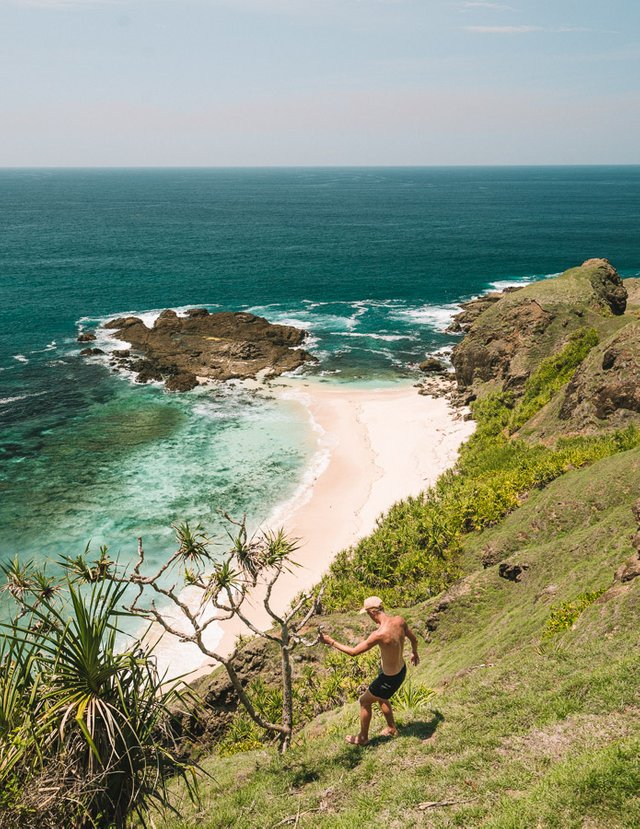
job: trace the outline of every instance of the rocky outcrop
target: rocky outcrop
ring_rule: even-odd
[[[499,565],[498,572],[500,577],[510,581],[520,582],[530,565],[527,563],[512,563],[504,562]]]
[[[501,299],[504,295],[521,289],[513,287],[500,292],[492,292],[482,295],[471,300],[460,303],[461,312],[455,315],[451,323],[446,330],[449,333],[456,333],[468,331],[479,316],[490,307]]]
[[[590,353],[576,372],[563,394],[558,416],[568,431],[596,431],[605,426],[618,428],[637,421],[640,414],[640,321],[633,321],[602,343]]]
[[[459,389],[463,390],[488,382],[500,389],[518,391],[542,359],[557,352],[565,345],[573,331],[584,326],[602,327],[603,320],[625,312],[627,293],[621,278],[606,259],[594,259],[555,278],[534,283],[516,291],[505,293],[476,308],[478,313],[470,324],[465,339],[453,349],[452,359]]]
[[[447,369],[444,363],[436,357],[429,357],[419,364],[419,369],[425,373],[433,373],[442,374],[447,373]]]
[[[307,333],[291,326],[271,324],[266,319],[251,314],[227,312],[209,313],[204,307],[189,310],[184,317],[169,309],[162,311],[151,329],[136,317],[116,318],[106,323],[105,328],[115,331],[113,336],[131,344],[134,354],[129,354],[126,349],[114,352],[116,367],[129,369],[137,373],[139,382],[164,381],[167,389],[179,391],[187,390],[197,385],[199,377],[220,380],[253,378],[262,371],[272,377],[316,359],[300,347]]]
[[[82,343],[92,342],[96,340],[96,335],[90,332],[84,332],[79,334],[77,338],[77,342]]]
[[[614,577],[614,581],[625,583],[640,577],[640,499],[631,508],[638,526],[636,533],[634,535],[631,543],[636,552],[616,570]]]

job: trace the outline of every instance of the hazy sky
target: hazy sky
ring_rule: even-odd
[[[387,165],[594,163],[640,163],[640,0],[507,0],[503,2],[440,0],[0,0],[0,165],[159,165]]]

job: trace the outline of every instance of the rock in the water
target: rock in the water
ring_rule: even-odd
[[[116,349],[111,352],[112,356],[116,358],[128,358],[132,355],[130,349]]]
[[[90,332],[84,332],[79,334],[77,338],[77,342],[82,343],[91,342],[96,340],[96,335]]]
[[[194,374],[187,372],[181,372],[166,379],[165,384],[165,388],[170,391],[179,391],[181,392],[188,391],[194,388],[198,385],[198,380]]]
[[[101,348],[95,347],[89,347],[81,350],[80,353],[81,356],[90,356],[104,354],[104,352]]]
[[[446,373],[447,369],[444,363],[440,360],[434,357],[429,357],[419,364],[419,369],[426,373]]]
[[[529,568],[529,563],[512,563],[504,562],[499,565],[498,570],[499,576],[510,581],[519,582]]]
[[[124,366],[139,373],[137,381],[162,380],[173,390],[187,390],[197,384],[196,376],[220,380],[252,378],[267,369],[272,377],[292,370],[315,358],[300,347],[307,333],[291,326],[271,324],[266,319],[244,312],[238,313],[226,312],[210,313],[205,309],[191,309],[186,316],[179,316],[173,309],[167,309],[158,316],[152,328],[148,328],[141,319],[134,317],[117,318],[106,323],[105,327],[115,331],[114,336],[129,343],[142,357],[132,357]]]

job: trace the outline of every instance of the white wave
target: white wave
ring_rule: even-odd
[[[47,344],[43,349],[39,349],[33,350],[29,353],[32,354],[45,353],[50,351],[55,350],[57,345],[55,340]]]
[[[4,398],[0,398],[0,405],[7,405],[22,400],[33,397],[38,397],[47,393],[43,391],[44,392],[36,392],[28,394],[17,395],[9,397]]]
[[[297,390],[289,390],[278,396],[284,400],[294,400],[300,403],[305,407],[310,427],[316,437],[316,450],[303,474],[301,481],[289,498],[274,507],[265,522],[266,527],[276,529],[283,525],[288,517],[310,501],[313,489],[318,479],[327,468],[330,460],[331,452],[335,444],[335,438],[328,435],[314,417],[309,407],[310,399],[304,392]]]
[[[13,355],[13,359],[19,362],[25,363],[29,363],[29,359],[24,355],[20,354],[15,354],[17,355]]]
[[[25,399],[30,395],[17,395],[12,397],[0,398],[0,405],[5,405]]]
[[[511,279],[497,280],[489,283],[489,290],[501,291],[511,287],[524,287],[535,282],[541,281],[559,276],[561,273],[548,273],[550,274],[534,275],[519,277],[515,277]]]
[[[406,340],[414,340],[417,338],[411,335],[389,334],[366,333],[362,332],[332,332],[333,336],[350,337],[381,340],[391,342]]]
[[[455,303],[444,305],[427,305],[417,308],[398,309],[390,315],[394,318],[398,318],[429,326],[436,331],[440,332],[444,332],[456,314],[461,310],[459,304]]]

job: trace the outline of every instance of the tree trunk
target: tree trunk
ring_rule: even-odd
[[[290,644],[288,625],[284,624],[281,627],[281,654],[282,676],[282,697],[283,701],[282,714],[282,722],[283,730],[280,736],[280,743],[279,747],[281,753],[286,752],[290,746],[292,734],[293,722],[293,708],[292,675],[290,652],[289,648]]]

